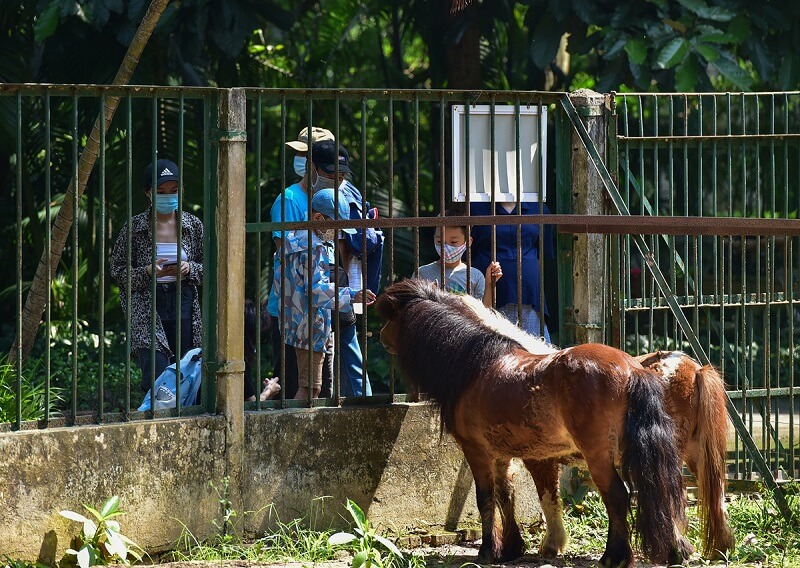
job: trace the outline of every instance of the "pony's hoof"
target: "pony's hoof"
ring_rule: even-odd
[[[494,563],[495,559],[490,544],[486,542],[481,544],[478,553],[478,558],[477,556],[478,563],[487,564]]]
[[[633,565],[633,556],[626,557],[622,558],[613,558],[608,554],[604,554],[601,558],[599,562],[600,565],[606,568],[627,568]]]

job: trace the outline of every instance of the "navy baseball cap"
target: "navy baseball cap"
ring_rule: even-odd
[[[336,219],[335,210],[336,212],[336,197],[334,188],[326,188],[318,191],[313,195],[312,202],[312,210],[320,213],[332,219]],[[345,197],[340,194],[338,205],[338,219],[349,219],[350,208]],[[355,228],[343,228],[342,231],[349,234],[356,234]]]
[[[177,165],[170,160],[164,159],[160,159],[155,162],[156,172],[156,187],[168,181],[178,181],[178,176],[179,170]],[[150,190],[153,178],[153,170],[154,164],[152,163],[147,166],[144,172],[144,186],[146,190]]]
[[[340,144],[338,148],[338,157],[336,150],[336,143],[332,140],[323,140],[325,141],[314,142],[312,146],[312,162],[316,167],[321,169],[328,174],[334,174],[337,161],[338,159],[339,173],[351,173],[349,162],[349,155],[346,149]]]

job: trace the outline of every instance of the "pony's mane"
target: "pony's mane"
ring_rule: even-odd
[[[540,355],[546,355],[558,351],[557,347],[547,342],[544,338],[530,334],[518,327],[497,311],[487,307],[479,300],[469,295],[461,295],[460,299],[480,320],[483,324],[500,334],[505,336],[521,344],[523,348],[533,354]]]
[[[460,296],[440,290],[435,283],[419,279],[406,279],[388,287],[379,298],[376,307],[381,316],[397,325],[397,335],[400,339],[395,346],[398,362],[407,381],[429,395],[439,408],[443,430],[451,431],[454,420],[455,406],[462,394],[487,366],[516,349],[524,349],[520,343],[484,324],[461,300]]]

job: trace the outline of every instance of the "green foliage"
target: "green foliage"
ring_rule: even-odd
[[[37,377],[37,371],[41,366],[41,359],[28,363],[21,376],[20,393],[21,421],[32,421],[39,420],[54,414],[57,402],[62,400],[60,388],[51,386],[49,393],[49,400],[47,400],[44,381]],[[0,354],[0,423],[6,423],[15,422],[17,415],[17,374],[16,367],[9,363],[6,354]]]
[[[316,524],[315,518],[320,512],[325,500],[321,498],[312,502],[312,513],[310,519],[301,518],[285,523],[281,521],[272,505],[268,507],[267,524],[276,527],[272,533],[252,542],[247,542],[232,524],[225,532],[219,529],[225,525],[216,519],[212,523],[219,532],[207,541],[201,541],[184,525],[174,550],[169,555],[169,560],[180,561],[197,561],[248,560],[261,563],[290,561],[314,563],[326,561],[334,557],[334,549],[327,543],[332,531],[313,530],[308,526]],[[230,503],[223,491],[217,491],[224,519],[244,518],[248,513],[244,513],[241,517],[230,507]]]
[[[51,568],[44,564],[37,562],[32,562],[13,558],[7,555],[3,555],[2,559],[0,561],[0,567],[5,568]]]
[[[82,524],[81,532],[71,540],[70,546],[60,564],[62,568],[72,566],[87,568],[91,566],[115,564],[131,564],[131,559],[141,561],[143,550],[131,540],[121,533],[120,525],[116,518],[124,514],[119,508],[119,500],[118,496],[112,496],[103,505],[99,511],[84,503],[84,507],[97,522],[79,513],[67,510],[60,511],[60,515],[68,519]]]
[[[373,566],[380,568],[391,566],[404,566],[409,562],[398,548],[389,540],[379,534],[375,528],[371,526],[364,513],[354,501],[347,499],[346,508],[353,521],[355,534],[346,532],[337,532],[329,537],[328,542],[333,547],[344,547],[355,553],[351,564],[352,568],[369,568]]]
[[[760,494],[733,494],[727,507],[730,525],[736,540],[736,550],[729,552],[726,565],[740,565],[750,563],[758,563],[768,566],[800,566],[800,524],[789,525],[784,522],[768,492],[764,491]],[[565,526],[570,539],[566,557],[601,554],[604,549],[607,533],[607,515],[599,494],[591,489],[580,499],[565,499]],[[700,533],[696,504],[687,509],[688,526],[687,537],[696,549],[700,549]],[[790,507],[800,520],[800,485],[796,483],[784,487]]]

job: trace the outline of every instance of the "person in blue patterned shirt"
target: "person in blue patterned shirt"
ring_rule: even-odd
[[[293,347],[296,355],[299,384],[295,399],[316,398],[321,390],[323,356],[329,349],[329,339],[331,332],[331,312],[335,307],[337,288],[331,277],[331,272],[335,265],[333,242],[336,237],[336,229],[312,230],[310,243],[308,230],[289,231],[282,243],[286,258],[285,277],[280,264],[273,280],[273,288],[279,291],[281,278],[285,278],[284,317],[286,344]],[[312,199],[312,219],[316,221],[335,219],[336,197],[334,188],[325,188],[315,193]],[[368,289],[356,291],[349,287],[338,287],[339,311],[346,312],[352,310],[353,303],[365,301],[369,305],[375,301],[375,294]],[[349,219],[349,205],[340,195],[338,206],[338,219]],[[310,394],[308,388],[309,370],[312,378]],[[355,229],[341,229],[347,233],[354,233]],[[309,255],[311,255],[311,272],[309,275]],[[309,294],[311,298],[311,312],[309,312]]]

